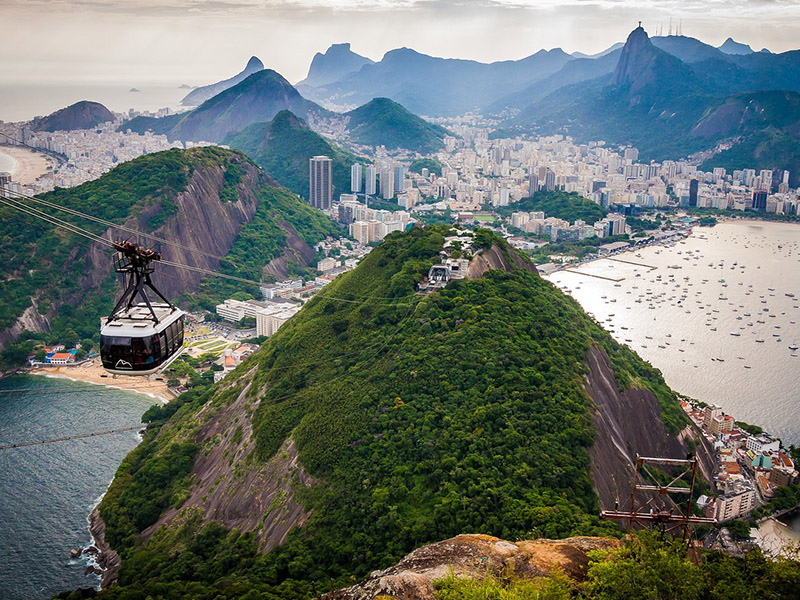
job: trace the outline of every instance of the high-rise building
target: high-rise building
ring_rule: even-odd
[[[697,205],[698,194],[699,186],[699,182],[696,178],[692,178],[689,183],[689,207],[696,207]]]
[[[766,209],[767,200],[768,192],[764,190],[760,190],[758,191],[754,191],[753,195],[752,204],[752,209],[759,211],[765,211]]]
[[[327,210],[331,208],[333,194],[332,173],[332,161],[329,157],[320,155],[311,158],[309,162],[309,201],[312,206],[322,210]]]
[[[397,194],[401,194],[405,191],[404,186],[405,170],[405,166],[397,164],[393,169],[394,173],[394,190]]]
[[[528,193],[529,196],[533,196],[538,190],[539,186],[538,176],[533,173],[529,176]]]
[[[546,174],[545,172],[544,186],[547,191],[554,191],[556,187],[556,180],[555,173],[547,168]]]
[[[376,195],[376,168],[372,165],[368,165],[365,170],[365,185],[364,190],[365,194],[370,195]]]
[[[383,167],[380,172],[380,191],[381,195],[384,199],[389,200],[393,198],[395,189],[394,186],[394,173],[392,169],[388,167]]]
[[[362,164],[356,163],[351,166],[351,192],[356,193],[361,192],[362,182]]]

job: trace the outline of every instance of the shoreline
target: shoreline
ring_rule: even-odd
[[[11,172],[11,180],[22,185],[29,185],[34,183],[49,172],[55,167],[54,160],[46,154],[24,147],[5,145],[0,145],[0,153],[10,157],[14,163]]]
[[[66,379],[77,382],[93,384],[123,391],[133,392],[146,395],[165,404],[175,397],[172,394],[164,381],[151,380],[144,376],[123,376],[106,374],[101,366],[93,361],[87,365],[76,367],[60,367],[32,369],[27,374],[62,379]]]

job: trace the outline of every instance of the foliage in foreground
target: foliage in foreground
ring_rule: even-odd
[[[786,600],[796,598],[800,583],[800,561],[783,558],[769,560],[757,549],[747,551],[741,559],[714,551],[702,551],[700,564],[686,560],[681,545],[677,549],[650,533],[640,533],[615,551],[590,553],[591,561],[585,582],[576,582],[557,571],[546,577],[528,580],[516,576],[511,572],[499,577],[488,575],[481,579],[467,579],[450,575],[433,582],[437,600]],[[346,580],[311,583],[290,579],[276,586],[259,582],[260,565],[252,560],[250,552],[255,542],[251,534],[239,535],[211,525],[202,534],[186,544],[182,552],[173,563],[150,561],[148,569],[174,571],[171,582],[144,584],[140,582],[114,586],[101,592],[91,589],[60,593],[57,598],[64,600],[81,600],[98,597],[109,600],[230,600],[306,600],[352,582]],[[231,573],[231,569],[246,566],[255,575],[248,578]],[[225,548],[209,561],[210,551],[221,546]]]
[[[516,578],[512,575],[507,578],[488,577],[483,580],[469,580],[448,576],[435,582],[437,600],[626,600],[635,599],[670,600],[773,600],[795,598],[800,581],[800,561],[783,558],[769,560],[757,549],[749,551],[740,559],[717,552],[704,552],[700,563],[696,564],[684,558],[682,546],[673,547],[649,533],[641,533],[616,551],[590,553],[592,558],[585,583],[572,582],[559,573],[533,581]]]

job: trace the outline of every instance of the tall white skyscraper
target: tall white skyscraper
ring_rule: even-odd
[[[361,192],[362,176],[362,164],[356,163],[351,166],[351,193],[357,193]]]
[[[393,173],[394,171],[394,191],[398,194],[405,192],[404,185],[405,167],[399,164],[394,166]]]
[[[380,172],[380,192],[382,197],[387,200],[391,199],[395,196],[394,179],[394,171],[389,167],[383,167]]]
[[[313,206],[322,210],[326,210],[330,209],[333,195],[332,172],[332,160],[326,156],[315,156],[310,159],[309,164],[309,203]]]
[[[364,190],[367,195],[376,195],[376,168],[372,165],[368,165],[365,170],[365,188]]]

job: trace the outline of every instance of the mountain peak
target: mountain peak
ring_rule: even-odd
[[[614,83],[619,86],[630,84],[637,80],[651,64],[658,50],[653,45],[644,29],[640,25],[630,33],[623,48],[614,73]]]
[[[749,45],[737,42],[732,37],[728,37],[726,41],[719,47],[719,50],[727,54],[740,55],[752,54],[754,51]]]
[[[257,56],[252,56],[249,60],[243,72],[253,72],[261,70],[265,68],[261,60]]]
[[[236,85],[254,73],[265,69],[260,59],[255,56],[251,56],[244,69],[233,77],[222,81],[197,88],[193,90],[182,99],[181,104],[185,106],[198,106],[207,100],[228,89]]]
[[[313,58],[306,78],[297,85],[319,86],[334,82],[353,72],[357,71],[366,64],[373,64],[372,60],[353,52],[349,42],[330,45],[324,54],[317,52]]]

